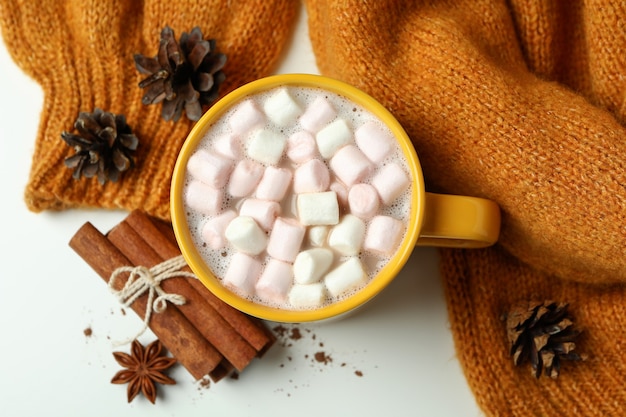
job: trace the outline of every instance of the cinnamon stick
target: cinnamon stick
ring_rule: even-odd
[[[189,372],[197,381],[208,374],[212,380],[217,381],[230,373],[233,368],[224,361],[223,357],[173,305],[167,309],[167,314],[153,314],[149,324],[150,328],[166,347]],[[121,253],[107,238],[88,222],[79,229],[69,242],[70,247],[94,269],[107,283],[113,272],[119,267],[132,265],[130,260]],[[131,307],[140,317],[144,316],[147,304],[147,295],[143,295],[135,300]],[[123,287],[128,277],[120,276],[114,288],[118,290]]]
[[[242,371],[257,355],[257,351],[229,324],[215,310],[191,285],[186,277],[176,277],[161,281],[160,286],[167,293],[180,295],[187,299],[185,303],[177,307],[187,319],[238,371]],[[135,231],[125,220],[109,231],[107,237],[134,265],[141,265],[149,268],[167,260],[156,253],[144,238],[144,230]]]
[[[191,279],[189,283],[242,337],[253,347],[258,351],[257,355],[262,356],[272,345],[276,339],[274,334],[258,319],[243,313],[219,299],[204,286],[199,280]],[[172,227],[156,219],[152,219],[141,211],[135,210],[126,218],[126,222],[143,236],[145,240],[163,261],[181,255]]]

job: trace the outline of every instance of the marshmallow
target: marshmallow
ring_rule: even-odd
[[[299,251],[305,234],[305,227],[295,220],[290,218],[278,217],[275,222],[269,240],[267,247],[267,253],[272,257],[287,262],[293,262]]]
[[[324,283],[331,296],[337,297],[365,283],[367,276],[358,257],[352,257],[342,263],[336,268],[328,273],[324,278]]]
[[[206,184],[218,189],[224,187],[228,180],[233,167],[233,161],[223,156],[200,148],[189,157],[187,168],[190,174],[196,179]]]
[[[314,248],[300,252],[295,259],[293,266],[293,271],[294,281],[299,284],[311,284],[319,281],[324,274],[329,270],[334,258],[333,253],[331,250],[324,248]]]
[[[365,234],[365,224],[363,220],[351,214],[346,214],[338,224],[331,229],[328,239],[328,245],[333,249],[343,255],[353,256],[358,254],[361,248]]]
[[[223,201],[223,192],[199,181],[192,181],[186,188],[184,197],[188,206],[194,210],[204,214],[211,215],[217,214],[221,210]]]
[[[317,145],[314,136],[310,133],[306,131],[298,131],[288,138],[286,150],[287,157],[294,163],[303,163],[317,156]]]
[[[247,152],[248,156],[253,159],[264,164],[271,165],[276,165],[281,158],[286,145],[286,139],[284,135],[270,130],[262,129],[257,129],[252,134],[248,141]]]
[[[348,200],[349,190],[342,182],[338,181],[333,181],[328,188],[336,193],[339,206],[343,209],[348,208],[349,205]]]
[[[248,99],[238,104],[228,120],[228,123],[232,130],[237,134],[243,134],[265,123],[265,117],[263,113],[252,100]]]
[[[390,255],[394,253],[398,246],[402,237],[404,230],[403,222],[392,217],[380,215],[374,217],[369,223],[363,246],[365,250],[376,252],[386,255]]]
[[[321,283],[313,283],[315,284],[301,285],[294,285],[289,292],[289,302],[292,306],[301,308],[318,307],[322,305],[325,301],[325,286]]]
[[[263,106],[265,112],[272,122],[279,126],[284,127],[295,123],[296,119],[302,114],[302,110],[296,101],[291,96],[286,88],[281,88],[281,89],[269,97],[268,97]]]
[[[292,179],[292,172],[288,169],[282,168],[278,168],[271,166],[266,167],[263,175],[257,187],[255,194],[257,198],[274,201],[279,201],[283,199],[290,184]]]
[[[245,295],[252,295],[254,292],[254,287],[262,270],[262,266],[260,261],[250,256],[243,253],[235,253],[232,257],[229,265],[223,278],[223,284],[228,287],[233,288],[237,291],[242,293]]]
[[[348,144],[352,141],[352,133],[350,128],[344,119],[338,119],[326,126],[316,134],[316,141],[319,151],[323,158],[327,159],[332,157],[340,148]]]
[[[329,163],[332,170],[341,181],[349,187],[363,180],[370,172],[372,165],[368,158],[354,145],[347,145],[340,149],[336,153],[332,158]]]
[[[325,244],[328,233],[328,226],[314,226],[308,227],[308,241],[312,246],[317,247],[324,246]]]
[[[274,259],[270,259],[255,286],[257,296],[266,301],[277,303],[282,303],[286,301],[289,290],[293,282],[293,272],[291,264]]]
[[[264,167],[257,162],[246,159],[242,159],[236,166],[231,175],[228,186],[228,192],[234,197],[243,197],[248,195],[253,191],[260,180],[264,172]]]
[[[257,255],[264,251],[267,246],[267,236],[260,226],[256,223],[254,219],[248,216],[238,216],[231,221],[226,228],[225,233],[225,237],[236,250],[251,255]]]
[[[325,163],[318,159],[312,159],[295,169],[293,177],[294,181],[293,187],[296,194],[327,191],[330,183],[330,173],[328,168]]]
[[[210,219],[202,226],[201,233],[202,238],[209,248],[216,250],[225,247],[227,243],[225,236],[225,231],[228,225],[238,214],[233,210],[227,210],[219,215]]]
[[[248,216],[255,220],[260,227],[266,231],[271,229],[276,218],[280,214],[281,208],[277,202],[273,201],[249,198],[244,200],[240,207],[239,212],[239,216]]]
[[[239,136],[234,134],[229,133],[220,136],[214,139],[212,143],[214,151],[219,154],[233,160],[238,160],[243,156],[242,151],[242,145]]]
[[[378,123],[373,121],[369,121],[360,126],[355,132],[355,140],[360,150],[375,164],[381,163],[390,153],[394,146],[394,136],[392,136],[390,131]]]
[[[300,223],[306,226],[315,225],[333,225],[338,223],[339,219],[339,211],[336,193],[332,191],[326,191],[328,192],[311,193],[297,194],[297,210]]]
[[[390,163],[381,168],[372,179],[371,183],[377,191],[382,201],[387,205],[391,204],[398,196],[407,189],[410,183],[410,180],[408,176],[400,165],[396,163]]]
[[[325,125],[335,118],[337,113],[330,102],[321,96],[318,96],[307,108],[304,114],[299,119],[302,127],[307,130],[313,132],[317,132]]]
[[[351,187],[348,196],[348,200],[351,213],[363,219],[369,219],[377,213],[380,205],[378,193],[374,187],[368,184],[360,183]]]

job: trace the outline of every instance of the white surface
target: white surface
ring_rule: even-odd
[[[127,214],[122,212],[74,210],[57,213],[33,214],[26,209],[22,196],[27,177],[42,104],[41,89],[15,66],[2,43],[0,50],[0,147],[2,201],[0,303],[0,416],[152,416],[312,416],[335,415],[364,416],[477,416],[481,414],[463,376],[456,358],[448,323],[445,303],[437,270],[437,252],[433,249],[417,249],[402,272],[388,289],[354,315],[332,323],[298,326],[304,338],[276,344],[264,358],[254,361],[237,380],[227,379],[205,387],[194,381],[180,365],[175,366],[169,373],[178,383],[174,386],[160,386],[156,406],[140,396],[128,405],[124,385],[113,385],[108,382],[120,368],[110,353],[115,350],[127,350],[128,346],[114,347],[111,342],[133,336],[142,323],[130,309],[125,316],[101,279],[66,245],[71,237],[84,222],[89,221],[102,231],[107,231]],[[279,72],[317,72],[306,29],[304,13]],[[326,364],[315,361],[312,356],[319,350],[330,356],[333,361]],[[145,344],[154,339],[150,332],[139,338]],[[94,332],[90,337],[83,333],[88,327]]]

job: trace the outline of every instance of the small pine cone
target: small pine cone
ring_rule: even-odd
[[[195,27],[189,34],[184,32],[177,43],[172,29],[167,26],[161,32],[161,39],[157,56],[153,58],[138,54],[134,56],[136,68],[140,73],[150,75],[139,83],[139,87],[145,89],[145,93],[142,99],[143,104],[157,104],[162,102],[162,116],[166,121],[179,119],[184,109],[188,119],[196,121],[202,116],[203,111],[202,106],[211,104],[219,97],[219,88],[225,77],[222,69],[226,62],[226,55],[215,52],[217,42],[213,39],[204,41],[200,27]]]
[[[119,179],[119,174],[134,166],[131,154],[138,147],[138,139],[132,132],[123,115],[118,115],[96,108],[93,113],[81,112],[73,125],[79,134],[62,132],[61,136],[64,141],[75,149],[76,153],[65,159],[65,166],[74,169],[73,176],[76,180],[82,176],[89,178],[97,175],[99,183],[103,184],[108,180],[115,182]]]
[[[544,302],[528,302],[515,305],[508,315],[506,321],[508,336],[511,347],[510,351],[515,365],[520,365],[527,361],[530,362],[532,375],[539,379],[543,369],[544,374],[553,378],[558,377],[562,360],[582,360],[583,358],[574,351],[576,345],[574,341],[581,331],[576,328],[567,313],[568,303]]]

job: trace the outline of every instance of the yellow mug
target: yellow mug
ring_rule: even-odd
[[[477,248],[490,246],[497,241],[500,228],[500,209],[494,202],[481,198],[430,193],[425,191],[423,175],[417,154],[407,134],[392,114],[373,98],[359,89],[337,80],[322,76],[306,74],[285,74],[260,79],[238,88],[214,104],[195,125],[182,147],[174,169],[171,187],[171,212],[174,231],[183,256],[200,281],[219,298],[239,310],[256,317],[277,322],[302,322],[319,321],[337,317],[356,309],[371,299],[387,286],[405,264],[416,245],[446,247]],[[410,213],[406,232],[398,249],[376,276],[371,279],[365,287],[346,298],[316,309],[296,310],[282,309],[254,302],[239,295],[224,286],[211,270],[200,254],[193,241],[187,220],[183,193],[188,161],[209,128],[233,106],[249,97],[282,86],[305,87],[326,90],[344,97],[372,113],[385,123],[395,137],[407,162],[412,180]]]

